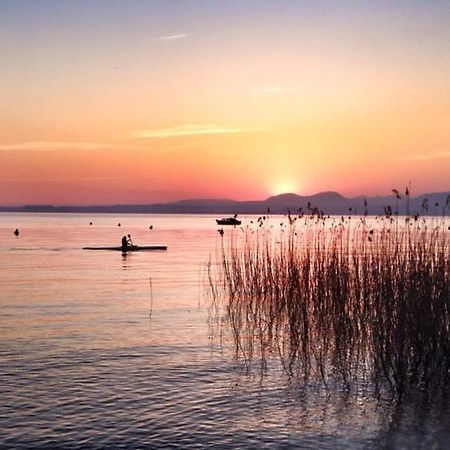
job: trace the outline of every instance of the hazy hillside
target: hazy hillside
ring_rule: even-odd
[[[228,199],[196,199],[182,200],[170,203],[129,205],[75,206],[29,205],[18,207],[0,207],[0,211],[7,212],[80,212],[105,213],[187,213],[196,214],[207,213],[228,215],[233,214],[266,214],[269,209],[271,214],[283,214],[290,210],[293,214],[301,210],[307,213],[315,209],[326,214],[364,214],[379,215],[384,213],[385,207],[390,206],[394,214],[397,210],[399,214],[415,213],[434,215],[441,215],[445,212],[450,214],[450,192],[424,194],[417,197],[412,197],[408,200],[403,194],[399,200],[394,195],[370,197],[360,196],[351,198],[347,198],[336,192],[328,191],[309,196],[305,196],[289,193],[273,196],[261,201],[236,201]]]

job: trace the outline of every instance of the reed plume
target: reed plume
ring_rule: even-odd
[[[247,361],[257,358],[263,361],[277,353],[285,371],[289,376],[305,382],[318,381],[326,386],[337,384],[348,390],[363,385],[372,387],[377,394],[386,390],[398,397],[418,391],[433,393],[445,391],[449,386],[450,363],[450,240],[445,219],[401,218],[386,217],[377,219],[362,217],[325,218],[322,214],[309,216],[289,217],[276,232],[264,218],[264,226],[231,235],[230,240],[223,244],[215,269],[210,274],[210,284],[216,308],[221,305],[233,336],[237,356]]]

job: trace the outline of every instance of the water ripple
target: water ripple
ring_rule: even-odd
[[[117,231],[117,218],[109,215],[0,215],[0,233],[2,257],[0,261],[0,448],[255,448],[353,449],[382,448],[444,448],[450,440],[449,408],[424,409],[409,405],[398,408],[362,395],[346,398],[327,394],[313,387],[303,389],[286,379],[275,363],[264,377],[256,365],[249,370],[233,361],[233,349],[210,339],[207,305],[199,301],[199,279],[205,264],[221,243],[213,217],[129,216],[120,219],[124,226]],[[124,232],[131,233],[137,242],[161,242],[169,244],[168,252],[154,254],[132,254],[124,258],[116,253],[86,254],[80,248],[91,243],[119,242]],[[13,223],[19,223],[28,231],[12,242],[10,229]],[[150,303],[149,277],[153,286],[153,303]],[[148,223],[156,227],[149,236]],[[88,227],[91,219],[96,226]]]

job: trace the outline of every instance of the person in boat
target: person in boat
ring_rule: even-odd
[[[126,236],[125,234],[122,238],[121,245],[123,248],[130,247],[133,245],[131,240],[131,236],[130,235]]]

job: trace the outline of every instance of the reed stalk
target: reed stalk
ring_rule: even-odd
[[[449,388],[450,362],[450,235],[446,219],[403,218],[398,216],[379,218],[356,217],[328,218],[314,214],[310,216],[291,217],[274,227],[273,220],[260,219],[256,228],[248,227],[225,236],[215,264],[208,275],[215,305],[220,304],[231,331],[237,356],[247,361],[258,358],[264,361],[271,355],[278,354],[283,367],[289,376],[306,382],[319,381],[325,385],[337,384],[348,390],[363,385],[370,386],[378,393],[386,389],[399,398],[418,390],[433,394]]]

